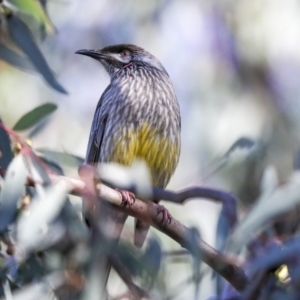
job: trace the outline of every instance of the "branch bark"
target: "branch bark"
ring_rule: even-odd
[[[133,217],[140,219],[154,227],[179,243],[182,247],[187,249],[190,253],[194,253],[196,245],[204,262],[225,279],[238,291],[243,291],[247,286],[249,281],[242,268],[237,265],[234,261],[210,246],[198,237],[194,237],[195,241],[191,245],[190,233],[190,229],[185,226],[173,217],[168,225],[162,225],[162,215],[157,213],[157,205],[151,201],[140,200],[136,198],[135,203],[129,207],[122,206],[122,197],[119,192],[99,182],[96,186],[98,199],[107,201],[117,209]],[[191,188],[178,193],[154,189],[154,198],[166,199],[172,202],[183,203],[189,198],[196,197],[204,197],[213,199],[219,202],[228,203],[235,206],[235,200],[233,196],[224,192],[205,188]],[[61,180],[65,180],[73,185],[73,189],[72,194],[80,196],[87,194],[86,180],[80,180],[51,174],[50,177],[53,182]],[[34,181],[29,178],[28,185],[35,186]],[[88,176],[90,178],[91,172]]]
[[[129,215],[142,220],[164,233],[177,242],[183,247],[190,251],[194,251],[194,247],[190,241],[190,229],[185,226],[173,217],[172,218],[170,223],[162,227],[162,216],[157,214],[157,208],[155,203],[148,201],[143,201],[136,199],[135,203],[130,207],[122,207],[122,198],[120,193],[102,184],[97,185],[99,196],[112,204],[118,209]],[[199,238],[196,237],[194,244],[198,247],[202,260],[228,281],[239,291],[243,290],[248,285],[248,280],[242,268],[238,266],[231,260],[224,255],[213,248]]]
[[[154,227],[168,236],[192,253],[195,251],[195,245],[197,247],[203,261],[229,282],[236,290],[241,291],[245,289],[248,284],[248,279],[242,268],[237,265],[234,261],[216,250],[210,246],[201,239],[197,237],[194,237],[193,245],[191,244],[190,233],[190,229],[183,225],[176,219],[173,216],[170,223],[164,226],[162,224],[162,215],[157,213],[157,205],[151,201],[144,201],[137,199],[133,205],[129,207],[122,206],[122,197],[119,192],[99,182],[96,185],[98,199],[107,201],[117,209],[133,217],[140,219]],[[74,188],[74,193],[79,195],[86,194],[84,191],[86,187],[84,182],[80,180],[76,180],[63,177],[52,176],[52,180],[57,180],[62,179],[72,183]],[[194,191],[191,196],[195,196]],[[184,191],[189,195],[188,191]]]

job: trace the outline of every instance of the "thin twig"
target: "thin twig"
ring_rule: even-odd
[[[162,254],[163,256],[172,258],[175,257],[181,256],[185,256],[191,254],[186,250],[182,249],[180,250],[168,251],[164,251]]]

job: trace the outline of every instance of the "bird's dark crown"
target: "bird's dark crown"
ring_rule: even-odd
[[[105,47],[101,49],[93,50],[80,50],[75,53],[89,56],[101,62],[101,63],[105,68],[106,70],[111,76],[120,70],[135,63],[141,63],[149,67],[153,67],[167,74],[163,66],[153,55],[146,51],[142,48],[132,44],[119,44]]]
[[[126,51],[126,50],[133,54],[140,54],[147,53],[144,49],[135,45],[131,44],[119,44],[117,45],[112,45],[101,49],[100,51],[108,53],[116,53],[114,54],[121,53],[122,51]],[[150,54],[149,52],[148,54]]]

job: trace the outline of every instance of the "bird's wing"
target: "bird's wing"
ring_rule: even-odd
[[[96,163],[100,161],[100,156],[101,148],[105,131],[108,115],[108,113],[103,110],[102,105],[103,102],[106,96],[106,90],[101,97],[96,108],[91,128],[89,140],[87,149],[86,158],[86,163]]]

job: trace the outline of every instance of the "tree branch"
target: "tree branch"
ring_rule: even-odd
[[[162,215],[157,213],[157,205],[151,201],[144,201],[136,199],[134,204],[129,207],[122,206],[122,197],[119,192],[99,182],[96,184],[97,194],[99,198],[109,202],[111,204],[118,210],[120,210],[131,216],[142,220],[164,233],[177,242],[183,247],[191,252],[195,251],[195,244],[199,251],[202,259],[202,260],[230,283],[235,288],[241,292],[248,284],[248,280],[242,268],[239,267],[235,262],[213,248],[199,238],[195,236],[192,246],[190,236],[190,229],[183,225],[179,221],[172,217],[171,222],[163,227],[162,222]],[[84,179],[85,175],[80,172],[79,173],[83,181],[70,179],[65,177],[51,177],[56,180],[62,179],[67,180],[73,184],[75,193],[80,195],[86,193]],[[195,196],[199,197],[199,195],[196,191],[204,191],[198,188],[198,189],[185,190],[184,192],[179,193],[178,199],[182,199],[185,197],[191,197]],[[216,191],[214,196],[218,197],[221,195]],[[170,195],[175,195],[175,193],[166,192]],[[207,196],[205,193],[201,193],[203,197]],[[88,178],[92,178],[89,174]]]
[[[248,284],[248,279],[242,268],[237,265],[236,262],[214,249],[197,236],[191,245],[190,236],[190,229],[185,226],[173,217],[170,223],[164,226],[162,224],[162,215],[157,213],[157,205],[151,201],[136,199],[134,204],[129,207],[124,207],[121,194],[117,191],[99,182],[96,186],[98,199],[107,201],[117,209],[133,217],[140,219],[154,227],[168,236],[177,242],[191,253],[194,253],[196,245],[204,262],[225,279],[238,291],[244,290]],[[178,193],[154,189],[153,199],[163,199],[178,203],[184,203],[188,198],[199,197],[204,197],[232,205],[235,205],[235,198],[231,195],[224,192],[205,188],[191,188]],[[86,195],[86,180],[82,180],[74,179],[62,176],[50,175],[52,181],[56,182],[60,180],[65,180],[73,185],[73,190],[72,194],[79,196]],[[36,185],[33,181],[28,178],[28,185]]]

